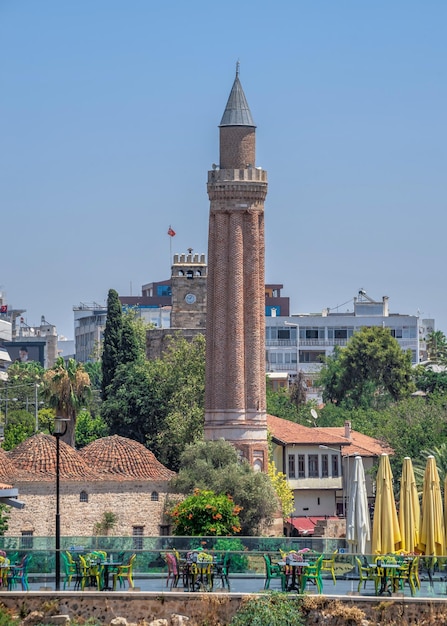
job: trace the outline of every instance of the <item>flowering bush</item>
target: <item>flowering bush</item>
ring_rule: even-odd
[[[223,494],[218,495],[211,491],[196,489],[193,494],[187,497],[181,502],[174,506],[169,513],[173,524],[173,534],[180,536],[224,536],[233,535],[240,532],[239,514],[242,508],[235,504],[231,496]]]

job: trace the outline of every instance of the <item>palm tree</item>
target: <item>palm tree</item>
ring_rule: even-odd
[[[42,397],[47,401],[50,406],[56,410],[56,414],[69,420],[67,423],[67,432],[60,438],[74,448],[75,442],[75,430],[77,413],[91,393],[91,385],[89,375],[84,369],[83,365],[78,363],[73,359],[69,359],[67,363],[60,356],[53,367],[45,372],[43,379]]]
[[[441,490],[444,491],[444,486],[447,475],[447,443],[444,442],[432,449],[422,450],[421,451],[420,457],[413,462],[414,472],[417,486],[419,492],[422,492],[422,485],[428,456],[434,456],[439,475],[441,486]]]
[[[442,331],[438,330],[439,331],[433,331],[428,335],[426,343],[428,356],[431,361],[435,363],[443,364],[447,364],[447,339],[445,335]]]

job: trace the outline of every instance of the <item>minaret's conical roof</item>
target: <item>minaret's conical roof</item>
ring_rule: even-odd
[[[236,67],[236,75],[228,100],[220,125],[220,127],[225,126],[244,126],[255,127],[251,113],[242,87],[239,78],[239,61]]]

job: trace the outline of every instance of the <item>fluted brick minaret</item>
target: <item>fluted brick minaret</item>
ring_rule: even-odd
[[[235,444],[254,467],[267,471],[267,441],[265,383],[265,353],[264,202],[267,192],[267,172],[255,166],[255,126],[239,78],[238,66],[235,79],[220,126],[220,164],[208,173],[208,192],[210,203],[207,294],[205,435],[207,439],[223,438]]]

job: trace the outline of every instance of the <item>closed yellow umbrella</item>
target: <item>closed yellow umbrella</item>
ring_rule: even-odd
[[[401,536],[395,503],[392,482],[393,479],[388,454],[382,454],[380,459],[378,471],[376,479],[376,492],[371,548],[373,554],[384,554],[395,552],[399,547],[401,540]]]
[[[403,463],[400,492],[399,519],[399,524],[401,535],[401,542],[399,548],[407,552],[414,552],[418,545],[419,541],[420,511],[419,501],[412,463],[410,457],[405,457]]]
[[[426,555],[443,555],[445,552],[445,536],[442,500],[439,476],[434,456],[428,456],[423,484],[420,535],[418,549]]]

